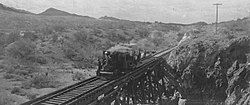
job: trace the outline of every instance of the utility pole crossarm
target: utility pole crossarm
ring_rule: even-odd
[[[216,4],[212,4],[215,5],[222,5],[222,3],[214,3]]]

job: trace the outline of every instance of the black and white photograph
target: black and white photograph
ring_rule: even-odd
[[[0,105],[250,105],[250,0],[0,0]]]

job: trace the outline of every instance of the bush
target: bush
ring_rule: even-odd
[[[73,81],[76,81],[85,80],[86,78],[84,74],[79,72],[77,72],[73,74],[72,77]]]
[[[18,31],[14,31],[16,32],[12,32],[8,35],[6,35],[3,37],[4,41],[4,45],[7,45],[12,43],[20,39],[19,33],[20,34]]]
[[[13,79],[17,81],[24,81],[25,79],[25,78],[19,75],[7,73],[5,75],[4,73],[4,78],[7,79]]]
[[[38,56],[37,58],[36,56],[36,62],[40,64],[47,64],[48,63],[46,58],[42,56]]]
[[[35,54],[35,47],[36,47],[34,43],[33,43],[29,40],[19,40],[11,44],[9,44],[6,48],[6,53],[7,57],[9,57],[14,58],[18,60],[22,60],[29,57],[30,56]]]
[[[2,64],[0,64],[0,69],[4,69],[6,67]]]
[[[25,96],[29,99],[31,100],[36,98],[38,94],[27,92],[22,89],[19,87],[15,87],[11,90],[11,94],[17,94],[15,95]]]
[[[19,68],[11,67],[13,68],[5,68],[6,72],[6,73],[18,75],[22,76],[26,76],[30,74],[29,70],[23,70]]]
[[[23,81],[21,85],[21,88],[26,89],[30,89],[32,86],[32,82],[31,84],[29,80],[25,80],[27,81]]]
[[[13,105],[14,99],[13,99],[6,94],[8,93],[3,92],[2,93],[0,89],[0,105]]]
[[[27,88],[27,89],[31,87],[38,88],[38,89],[41,88],[55,88],[59,86],[59,82],[55,80],[55,77],[48,74],[40,73],[38,74],[34,74],[31,79],[28,80],[23,82],[22,84],[22,88]]]
[[[17,74],[21,76],[27,75],[32,72],[33,72],[39,68],[36,62],[35,57],[35,50],[36,46],[32,41],[25,39],[21,39],[23,40],[19,40],[13,43],[8,45],[5,49],[6,56],[4,62],[6,63],[5,66],[6,66],[5,70],[9,73]],[[20,71],[21,70],[23,71]]]
[[[26,94],[26,92],[19,87],[15,87],[11,90],[11,94],[17,94],[15,95],[25,96]]]
[[[38,38],[37,34],[36,36],[34,32],[32,32],[26,31],[28,32],[24,32],[24,36],[21,38],[32,40],[33,41],[37,39]]]
[[[26,95],[28,99],[32,100],[36,98],[38,95],[39,94],[30,93]]]
[[[13,74],[7,73],[2,76],[6,79],[12,79],[16,76]]]
[[[29,72],[25,70],[15,70],[15,74],[22,76],[26,76],[29,75]]]

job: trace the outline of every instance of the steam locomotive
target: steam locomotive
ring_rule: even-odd
[[[142,55],[141,54],[139,49],[137,52],[130,47],[126,46],[118,45],[119,46],[112,47],[106,51],[103,51],[103,55],[102,58],[97,61],[99,62],[98,65],[97,76],[106,79],[113,79],[123,75],[127,73],[132,71],[136,66],[137,64],[140,60]]]

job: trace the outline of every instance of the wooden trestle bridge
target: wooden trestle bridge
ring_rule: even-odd
[[[175,47],[174,48],[166,50],[161,51],[154,54],[143,59],[136,67],[134,71],[114,80],[103,80],[96,77],[91,78],[80,82],[62,89],[30,101],[21,105],[89,105],[114,105],[147,104],[155,104],[160,103],[162,98],[167,93],[167,89],[168,83],[178,87],[178,82],[175,78],[175,76],[171,73],[165,59]]]

